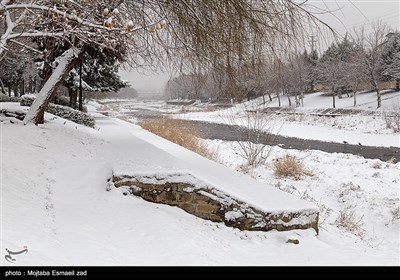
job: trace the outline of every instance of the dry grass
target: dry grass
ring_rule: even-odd
[[[356,214],[354,209],[349,207],[344,209],[340,211],[335,223],[337,227],[345,229],[345,230],[350,232],[359,237],[362,238],[364,237],[366,232],[364,228],[363,216],[359,217],[358,218]]]
[[[124,121],[134,124],[136,123],[127,116],[125,115],[117,115],[116,118],[117,118]]]
[[[164,119],[143,120],[138,123],[141,127],[149,131],[174,143],[186,148],[211,160],[218,161],[218,157],[217,152],[209,149],[197,136],[198,134],[195,128],[188,123],[182,120],[164,118]]]
[[[313,176],[314,174],[304,166],[303,162],[295,156],[286,155],[282,157],[274,160],[273,164],[273,168],[275,176],[279,178],[291,177],[297,180],[301,179],[304,176]]]

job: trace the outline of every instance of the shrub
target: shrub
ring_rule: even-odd
[[[95,121],[93,117],[83,112],[67,107],[50,103],[47,108],[47,112],[57,116],[74,122],[78,124],[84,125],[89,127],[94,128],[95,124]],[[29,95],[25,95],[21,98],[20,105],[23,106],[31,106],[35,98],[35,96]]]
[[[261,112],[257,108],[253,108],[251,111],[247,111],[244,118],[241,119],[237,117],[237,114],[233,112],[225,117],[227,122],[232,126],[237,126],[244,125],[242,132],[243,141],[238,141],[233,149],[244,159],[249,168],[256,168],[263,164],[264,164],[270,153],[272,148],[264,143],[273,143],[275,136],[271,133],[274,127],[274,125],[269,120],[267,115]]]
[[[0,93],[0,102],[20,102],[21,98],[19,97],[10,97],[7,95]]]
[[[211,151],[197,136],[197,132],[194,127],[187,122],[180,120],[164,118],[165,119],[157,119],[141,120],[138,124],[143,128],[149,131],[174,143],[186,148],[207,158],[211,160],[217,161],[217,156],[216,152]]]
[[[291,177],[297,180],[301,179],[304,176],[313,176],[313,174],[310,170],[306,169],[302,161],[296,157],[294,156],[286,155],[282,157],[274,160],[273,164],[273,168],[275,176],[279,178],[287,177]]]

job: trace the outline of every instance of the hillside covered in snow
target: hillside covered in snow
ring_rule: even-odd
[[[253,232],[227,227],[223,224],[204,220],[191,215],[176,207],[151,203],[135,196],[126,196],[118,189],[107,190],[112,167],[146,169],[146,165],[167,168],[169,160],[180,159],[182,166],[198,161],[195,154],[147,132],[133,124],[95,114],[96,130],[84,127],[47,113],[44,125],[24,125],[13,117],[1,117],[1,157],[2,161],[1,192],[1,248],[17,251],[27,246],[29,253],[16,256],[15,265],[372,265],[391,265],[399,263],[398,241],[393,233],[391,240],[368,244],[349,233],[331,232],[321,227],[318,236],[314,229],[286,231]],[[388,221],[386,232],[395,233],[398,228],[398,221]],[[27,110],[14,103],[2,103],[3,108],[13,110]],[[260,201],[262,197],[257,198],[258,192],[252,194],[251,187],[243,185],[244,192]],[[390,186],[382,184],[380,191],[391,197]],[[298,240],[299,244],[286,243],[289,239]],[[240,180],[248,180],[245,175],[237,175]],[[297,205],[316,205],[305,201]],[[1,265],[11,265],[3,259]],[[266,189],[273,187],[267,182]],[[387,221],[387,215],[381,221]],[[388,170],[396,171],[391,166]],[[152,152],[159,150],[163,153]]]

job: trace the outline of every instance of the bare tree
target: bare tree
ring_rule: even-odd
[[[363,55],[364,66],[367,71],[368,81],[369,83],[376,92],[377,96],[377,108],[381,108],[381,94],[378,85],[380,78],[379,68],[381,63],[381,59],[383,47],[383,44],[385,41],[388,28],[387,25],[381,22],[377,22],[372,24],[372,30],[367,35],[365,32],[365,28],[363,27],[356,32],[356,39],[359,45],[363,46],[364,50]]]
[[[285,83],[287,90],[288,97],[289,99],[289,94],[293,94],[295,96],[296,106],[300,106],[300,103],[303,104],[304,93],[306,89],[308,82],[308,74],[307,55],[305,54],[293,53],[289,55],[288,62],[284,65],[284,77]]]
[[[278,106],[281,107],[281,95],[284,91],[284,64],[282,60],[278,58],[277,58],[268,63],[268,73],[267,80],[268,88],[276,94],[278,101]]]

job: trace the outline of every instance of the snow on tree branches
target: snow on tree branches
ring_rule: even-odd
[[[56,73],[65,77],[66,69],[72,69],[75,63],[84,57],[86,46],[98,47],[100,51],[107,49],[124,54],[127,64],[133,67],[171,65],[184,70],[201,65],[208,68],[217,65],[240,65],[248,59],[265,55],[265,50],[282,50],[302,41],[302,33],[307,29],[303,24],[316,24],[319,20],[307,10],[307,3],[298,3],[292,0],[274,1],[235,0],[229,1],[190,0],[172,1],[129,0],[123,1],[93,0],[59,1],[43,0],[2,0],[0,7],[0,16],[6,20],[0,26],[0,61],[5,52],[11,52],[16,44],[27,49],[37,48],[29,39],[37,37],[55,38],[58,43],[69,47],[78,57],[67,62],[64,69],[55,68],[47,82],[58,82],[60,77],[52,77]],[[46,102],[47,98],[37,98],[32,107],[41,110],[27,115],[25,122],[32,121],[36,123],[43,118],[38,116],[44,112],[43,104],[34,104],[38,102]],[[44,89],[54,91],[57,86],[47,84]],[[51,97],[54,92],[46,92],[42,89],[41,94]],[[67,49],[65,53],[72,53]]]

